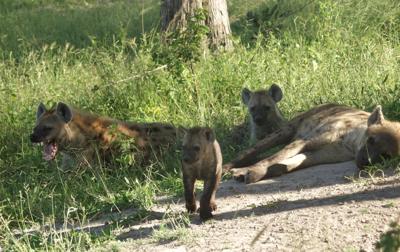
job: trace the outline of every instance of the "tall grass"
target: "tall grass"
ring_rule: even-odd
[[[229,1],[234,30],[235,51],[204,56],[191,67],[183,68],[179,79],[169,64],[166,68],[154,56],[161,47],[157,34],[150,29],[158,22],[158,1],[145,1],[145,34],[141,34],[141,1],[86,1],[86,5],[76,1],[20,1],[2,1],[0,16],[0,163],[0,246],[8,250],[81,250],[113,238],[111,231],[96,235],[86,232],[59,233],[54,230],[28,233],[23,230],[36,230],[48,225],[83,222],[102,213],[108,213],[130,207],[138,209],[145,215],[157,194],[181,195],[180,170],[177,152],[148,167],[132,167],[122,159],[118,167],[90,167],[65,173],[57,169],[57,164],[48,164],[41,159],[41,151],[29,143],[29,135],[34,124],[37,105],[42,102],[48,105],[63,101],[88,111],[130,121],[161,121],[188,126],[201,124],[214,127],[222,146],[225,160],[229,160],[241,146],[233,146],[228,135],[230,128],[244,120],[245,111],[240,101],[240,91],[245,86],[253,89],[266,88],[274,81],[283,87],[284,95],[280,108],[288,118],[317,104],[328,102],[335,102],[370,110],[377,104],[382,104],[386,115],[393,119],[400,119],[399,91],[400,87],[400,36],[400,4],[394,0],[368,0],[260,1],[246,5],[240,5],[241,1]]]

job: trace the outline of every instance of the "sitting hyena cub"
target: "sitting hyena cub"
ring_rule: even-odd
[[[206,220],[212,217],[212,211],[216,210],[217,206],[215,202],[215,196],[222,172],[222,156],[220,147],[211,128],[204,127],[193,127],[195,128],[188,129],[183,139],[182,164],[182,169],[185,195],[186,207],[189,212],[196,212],[196,202],[194,190],[194,184],[197,179],[204,181],[204,188],[200,203],[200,216],[202,220]]]
[[[277,84],[272,84],[268,90],[258,90],[253,92],[246,88],[242,89],[242,102],[247,106],[250,118],[249,126],[250,132],[250,142],[253,143],[264,138],[267,135],[281,128],[286,122],[281,113],[277,105],[278,102],[282,99],[283,95],[281,88]]]

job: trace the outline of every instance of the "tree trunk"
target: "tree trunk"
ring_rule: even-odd
[[[222,48],[228,50],[232,49],[232,42],[230,39],[231,32],[227,7],[226,0],[162,0],[161,9],[161,29],[164,31],[170,31],[178,29],[185,29],[188,18],[194,15],[196,9],[203,8],[207,10],[208,16],[205,24],[209,27],[210,31],[208,38],[209,47],[214,50]]]
[[[162,31],[170,31],[178,29],[183,29],[187,26],[187,21],[190,17],[194,15],[196,9],[203,8],[202,0],[162,0],[161,11],[161,27]]]
[[[227,50],[232,49],[232,42],[230,38],[231,32],[230,25],[226,0],[208,0],[208,17],[207,24],[210,29],[209,42],[210,48],[214,49],[218,49],[223,48]]]

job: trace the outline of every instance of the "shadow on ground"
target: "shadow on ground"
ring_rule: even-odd
[[[272,205],[263,205],[255,207],[250,209],[246,209],[237,211],[226,212],[215,216],[215,219],[220,221],[230,219],[246,216],[253,215],[264,215],[281,212],[286,212],[306,208],[318,207],[332,205],[368,201],[375,200],[392,199],[400,197],[400,186],[390,186],[380,189],[376,189],[360,192],[323,198],[308,199],[304,199],[292,201],[280,201]]]

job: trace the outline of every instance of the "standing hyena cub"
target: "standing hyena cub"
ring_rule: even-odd
[[[281,88],[277,84],[272,84],[268,90],[258,90],[253,92],[246,88],[242,89],[242,102],[247,106],[250,118],[250,141],[253,143],[264,138],[267,135],[281,128],[286,122],[281,113],[277,105],[278,102],[282,99],[283,95]]]
[[[196,202],[194,190],[194,184],[197,179],[204,180],[204,188],[200,203],[200,215],[201,219],[206,220],[212,217],[212,211],[216,210],[217,206],[215,202],[215,196],[222,172],[222,156],[220,147],[211,128],[204,127],[193,127],[195,128],[188,129],[183,139],[182,164],[182,169],[185,195],[186,207],[189,212],[196,212]]]

